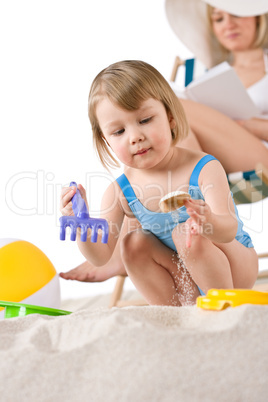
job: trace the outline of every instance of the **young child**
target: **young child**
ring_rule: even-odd
[[[112,256],[122,227],[124,217],[135,218],[136,226],[129,229],[120,244],[122,260],[127,273],[137,289],[150,305],[173,305],[177,306],[195,303],[196,297],[211,288],[251,288],[256,280],[258,268],[257,256],[249,235],[244,231],[231,195],[225,173],[220,163],[212,156],[176,146],[177,142],[186,137],[188,129],[183,108],[167,82],[157,70],[145,62],[137,61],[123,61],[114,64],[101,71],[93,81],[89,96],[89,116],[93,131],[94,143],[101,161],[105,167],[118,165],[116,158],[125,166],[125,173],[109,186],[103,196],[101,207],[101,217],[108,221],[110,230],[108,244],[93,243],[89,240],[83,244],[78,238],[78,245],[82,253],[89,262],[96,266],[104,266]],[[189,192],[192,198],[175,212],[161,213],[159,207],[159,200],[167,194],[178,190]],[[76,189],[67,187],[62,189],[61,202],[61,212],[65,215],[72,214],[71,201]],[[85,200],[85,189],[78,185]]]

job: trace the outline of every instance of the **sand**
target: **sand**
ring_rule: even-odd
[[[200,310],[196,307],[131,307],[106,309],[107,298],[100,298],[66,301],[62,307],[76,312],[68,316],[56,317],[33,315],[0,321],[0,401],[6,402],[43,401],[51,402],[72,401],[116,402],[165,401],[169,402],[220,401],[266,402],[268,393],[268,306],[246,305],[217,312]]]

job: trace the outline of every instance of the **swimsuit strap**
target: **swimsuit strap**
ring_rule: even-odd
[[[206,164],[212,160],[217,160],[214,156],[210,155],[205,155],[207,156],[202,157],[196,165],[192,173],[190,178],[189,185],[196,186],[198,186],[198,183],[199,175],[202,169]]]
[[[135,193],[125,174],[120,175],[116,180],[122,191],[125,197],[128,202],[129,203],[137,198]],[[199,161],[196,165],[192,173],[190,178],[189,185],[196,186],[198,186],[198,181],[200,172],[205,165],[210,161],[213,160],[217,160],[216,158],[211,155],[207,155],[202,158]]]
[[[126,174],[123,174],[116,179],[116,180],[120,187],[125,197],[128,202],[129,203],[137,198],[132,187],[127,178],[125,175]]]

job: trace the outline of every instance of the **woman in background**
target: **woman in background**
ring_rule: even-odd
[[[235,121],[212,108],[186,99],[181,99],[191,128],[190,136],[184,142],[185,147],[195,147],[213,155],[220,160],[227,173],[242,171],[253,170],[259,161],[268,167],[268,71],[268,2],[247,0],[166,0],[166,9],[167,17],[172,28],[178,37],[189,49],[197,60],[201,61],[208,69],[224,61],[228,61],[234,69],[247,90],[249,95],[259,110],[259,115],[251,119],[242,121]]]

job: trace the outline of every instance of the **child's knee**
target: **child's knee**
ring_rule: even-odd
[[[212,245],[211,241],[207,239],[203,236],[199,234],[196,235],[195,235],[191,238],[191,242],[190,251],[192,255],[193,256],[201,258],[205,258],[209,250],[211,245]]]
[[[186,244],[187,240],[188,233],[187,235],[188,230],[187,225],[183,224],[176,227],[175,227],[172,233],[172,238],[176,247],[178,255],[179,254],[185,254],[187,248],[192,256],[196,255],[197,257],[202,255],[202,254],[206,252],[207,248],[211,242],[203,236],[200,234],[196,234],[191,236],[191,244],[189,248],[188,248]]]
[[[180,224],[182,225],[178,225],[173,229],[172,234],[172,239],[176,247],[177,251],[183,248],[185,248],[186,242],[186,228],[185,224]]]
[[[148,253],[148,249],[146,246],[147,242],[146,241],[146,235],[148,239],[148,234],[145,234],[144,231],[139,229],[128,233],[124,238],[121,243],[121,255],[124,262],[133,261],[143,257],[144,253]]]

